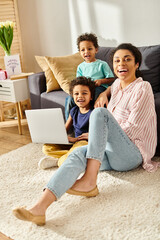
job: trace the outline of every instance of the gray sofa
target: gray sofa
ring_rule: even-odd
[[[143,61],[140,69],[143,75],[143,79],[146,81],[149,81],[152,87],[155,99],[155,103],[157,116],[157,128],[158,142],[156,154],[160,156],[160,45],[155,46],[139,47],[140,52],[141,50]],[[31,101],[31,105],[32,109],[55,108],[62,108],[63,113],[64,113],[65,103],[65,99],[68,94],[66,93],[62,90],[55,90],[51,92],[46,93],[46,80],[44,72],[40,72],[32,75],[28,77],[30,94]],[[97,52],[96,58],[106,61],[111,67],[112,69],[112,66],[110,62],[110,54],[113,49],[112,47],[100,47],[98,53]]]

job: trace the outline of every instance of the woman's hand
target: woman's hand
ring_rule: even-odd
[[[88,133],[85,133],[81,134],[81,135],[77,137],[77,141],[83,140],[87,140],[88,142]]]
[[[100,107],[104,107],[105,103],[107,107],[108,103],[108,98],[106,92],[107,91],[105,91],[101,93],[97,99],[94,105],[95,108]]]

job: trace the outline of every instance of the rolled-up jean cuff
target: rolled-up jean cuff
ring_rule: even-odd
[[[56,201],[59,200],[57,199],[61,197],[58,197],[58,196],[54,190],[47,186],[43,188],[43,190],[44,192],[46,188],[47,189],[52,192],[55,196],[56,197]]]

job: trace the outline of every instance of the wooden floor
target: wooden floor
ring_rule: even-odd
[[[29,133],[28,126],[25,120],[23,121],[22,126],[22,135],[19,135],[18,130],[17,122],[16,120],[12,120],[10,121],[0,122],[0,155],[7,153],[11,151],[27,144],[31,142],[30,134]],[[6,236],[2,233],[0,231],[0,240],[11,240],[11,238]]]
[[[0,232],[0,240],[14,240],[12,239],[9,237],[8,237]]]
[[[11,151],[27,144],[31,142],[30,134],[29,133],[28,126],[24,118],[22,125],[22,135],[19,135],[18,130],[17,124],[17,120],[6,121],[4,122],[0,122],[0,155]]]

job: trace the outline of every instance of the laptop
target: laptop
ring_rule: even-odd
[[[51,108],[47,109],[43,109],[25,110],[25,112],[31,137],[32,141],[32,142],[36,143],[61,144],[73,144],[68,141],[68,140],[63,114],[61,108]]]

